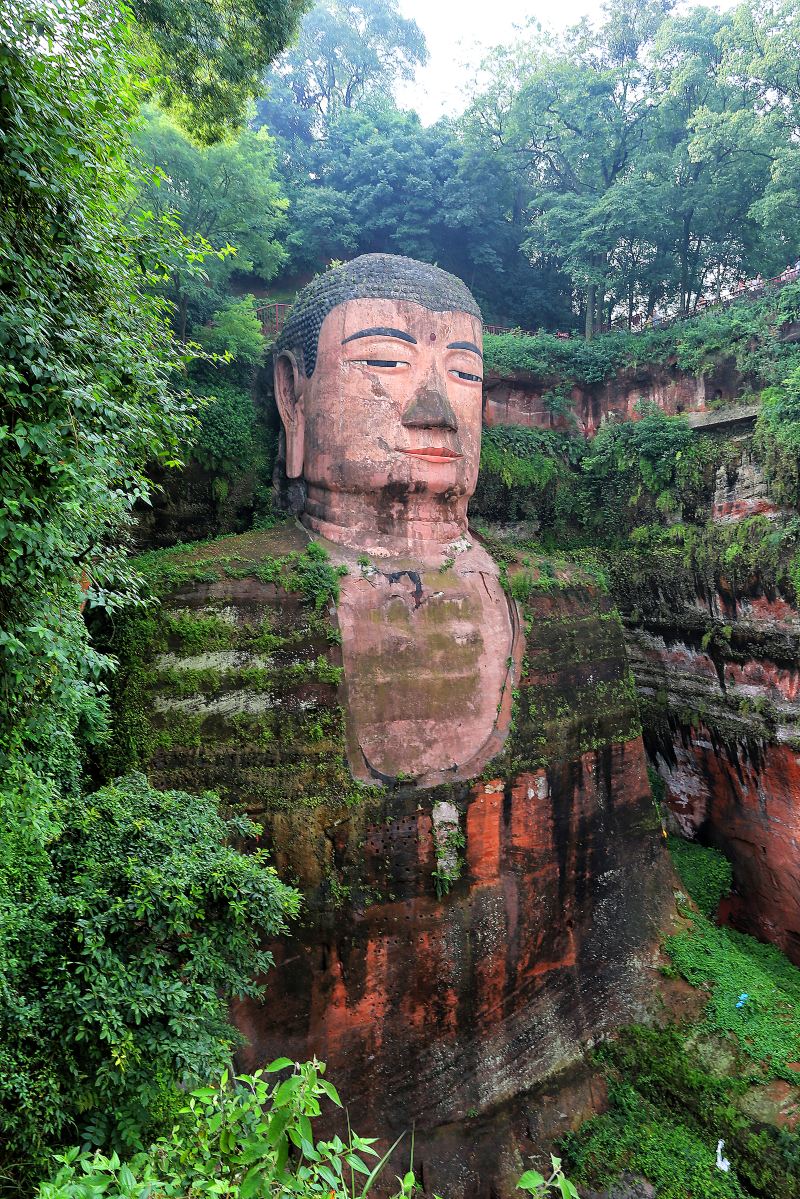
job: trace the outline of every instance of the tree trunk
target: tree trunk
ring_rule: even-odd
[[[586,291],[586,307],[585,330],[585,337],[587,341],[593,339],[595,327],[596,284],[588,284]]]
[[[691,212],[684,215],[680,252],[680,312],[685,315],[688,311],[689,293],[689,255],[692,214]]]

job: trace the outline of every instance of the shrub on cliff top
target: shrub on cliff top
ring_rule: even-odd
[[[755,444],[764,462],[771,488],[777,500],[793,507],[800,507],[800,364],[786,376],[779,386],[767,388],[762,394],[762,404],[757,421]]]
[[[800,359],[800,347],[795,343],[781,341],[777,333],[787,321],[797,320],[800,309],[800,284],[791,284],[776,292],[768,292],[758,299],[747,299],[723,308],[715,308],[662,329],[645,329],[637,333],[615,330],[588,342],[578,337],[564,340],[543,332],[530,336],[507,334],[484,336],[485,368],[503,375],[526,372],[543,382],[563,381],[586,386],[601,384],[626,368],[675,366],[690,375],[699,376],[723,359],[733,359],[739,371],[764,385],[778,383]]]

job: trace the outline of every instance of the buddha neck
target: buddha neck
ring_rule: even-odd
[[[387,557],[412,556],[438,562],[444,546],[467,535],[467,497],[407,493],[397,498],[388,491],[370,495],[330,491],[310,485],[304,511],[300,519],[306,528],[334,543],[353,550]]]

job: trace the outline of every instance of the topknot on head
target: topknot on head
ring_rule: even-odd
[[[386,254],[366,254],[336,267],[315,278],[299,293],[287,322],[275,345],[276,355],[289,349],[302,356],[302,367],[307,378],[315,370],[319,335],[324,319],[335,307],[352,299],[383,299],[412,301],[432,311],[462,311],[481,319],[480,309],[471,293],[462,280],[436,266],[405,257]]]

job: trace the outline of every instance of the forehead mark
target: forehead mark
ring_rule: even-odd
[[[388,327],[372,327],[355,332],[343,339],[341,344],[344,345],[357,339],[372,336],[382,336],[401,340],[408,343],[416,345],[418,340],[406,331]]]

